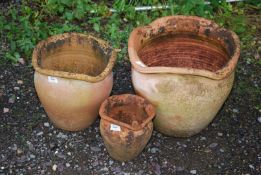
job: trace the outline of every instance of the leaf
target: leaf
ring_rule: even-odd
[[[16,53],[15,51],[14,56],[17,60],[20,58],[20,54],[17,52]]]
[[[67,20],[71,21],[73,18],[73,13],[70,11],[66,11],[64,15]]]
[[[11,51],[17,50],[16,49],[16,42],[15,41],[11,41],[10,46]]]
[[[99,24],[95,23],[94,23],[93,27],[96,32],[99,32],[100,31],[100,27]]]
[[[61,3],[69,7],[70,6],[72,5],[73,1],[71,0],[61,0]]]
[[[59,13],[63,13],[65,8],[63,7],[65,6],[58,6],[58,11]]]

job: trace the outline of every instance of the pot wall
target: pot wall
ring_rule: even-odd
[[[98,111],[101,104],[110,94],[111,90],[112,90],[113,78],[112,72],[103,80],[95,83],[91,83],[86,81],[55,77],[57,79],[57,83],[53,80],[48,80],[48,76],[35,71],[34,77],[34,81],[36,90],[39,98],[42,104],[50,119],[56,126],[65,130],[74,131],[81,130],[89,126],[94,122],[98,115]]]
[[[106,120],[102,119],[101,118],[100,125],[100,131],[104,142],[108,152],[109,152],[110,156],[117,160],[123,161],[127,161],[133,159],[140,154],[146,145],[150,138],[152,134],[153,128],[153,123],[149,122],[146,126],[139,130],[135,131],[129,129],[124,127],[121,127],[121,131],[112,131],[110,128],[112,123]]]
[[[211,122],[226,99],[232,87],[233,83],[236,66],[240,53],[240,42],[238,37],[234,32],[218,26],[215,22],[202,18],[194,16],[168,16],[157,19],[147,26],[138,27],[131,32],[128,42],[128,50],[129,56],[132,66],[132,81],[137,94],[141,95],[153,104],[156,109],[156,116],[154,120],[155,128],[166,135],[182,137],[194,135],[199,132]]]
[[[154,120],[154,127],[159,131],[167,135],[181,137],[194,135],[206,127],[213,119],[230,93],[233,84],[234,76],[234,72],[224,79],[219,80],[215,80],[199,76],[176,74],[160,73],[162,74],[147,74],[141,73],[132,68],[132,80],[136,93],[150,101],[156,107],[156,117]]]

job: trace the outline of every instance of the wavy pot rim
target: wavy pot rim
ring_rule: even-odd
[[[73,33],[65,33],[51,36],[44,40],[40,41],[34,49],[33,51],[32,58],[32,64],[34,69],[38,72],[48,76],[52,76],[70,79],[80,80],[93,83],[101,81],[105,79],[111,72],[116,61],[117,52],[112,48],[111,47],[108,42],[101,39],[95,37],[89,34],[85,34],[72,32]],[[69,38],[71,37],[83,37],[89,39],[87,40],[92,40],[96,41],[99,45],[100,46],[105,49],[107,48],[111,48],[111,54],[109,60],[108,58],[108,63],[104,70],[98,75],[96,76],[92,76],[85,74],[68,72],[41,68],[38,63],[40,57],[40,53],[42,49],[50,43],[52,43],[65,39]]]
[[[232,31],[219,26],[214,21],[206,19],[201,17],[195,16],[189,16],[177,15],[175,16],[168,16],[156,19],[148,25],[135,28],[131,33],[128,40],[128,51],[131,64],[134,69],[141,73],[153,74],[154,73],[171,73],[187,75],[193,75],[206,77],[212,79],[220,80],[225,78],[231,74],[234,70],[238,61],[240,54],[240,41],[237,35]],[[214,72],[207,70],[193,68],[179,67],[169,67],[161,66],[149,67],[144,64],[141,59],[138,55],[138,50],[134,47],[136,47],[137,37],[145,30],[153,30],[153,27],[159,29],[165,24],[169,20],[176,20],[180,20],[184,19],[189,20],[194,20],[199,21],[205,24],[211,25],[215,29],[219,31],[225,32],[230,35],[233,40],[235,47],[233,54],[230,58],[226,65]]]
[[[156,113],[154,106],[147,100],[140,96],[132,94],[121,94],[119,95],[113,95],[104,100],[101,105],[99,110],[99,114],[101,118],[109,122],[116,124],[134,131],[138,131],[145,127],[151,120],[155,117]],[[145,111],[147,115],[148,116],[146,120],[145,120],[140,124],[138,126],[134,127],[130,124],[125,123],[118,120],[114,119],[107,114],[106,109],[110,102],[109,101],[115,98],[117,99],[122,98],[125,100],[128,98],[129,97],[135,98],[135,100],[138,100],[142,102],[148,108]]]

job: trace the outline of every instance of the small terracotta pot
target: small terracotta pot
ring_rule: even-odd
[[[104,41],[88,35],[73,33],[68,33],[60,35],[53,36],[45,40],[40,42],[34,50],[32,59],[32,63],[35,70],[34,79],[35,87],[39,98],[49,118],[57,127],[65,130],[74,131],[81,130],[91,125],[97,117],[100,104],[108,97],[111,91],[113,81],[112,70],[116,57],[116,52]]]
[[[240,42],[236,34],[219,26],[212,21],[203,18],[191,16],[168,16],[156,20],[147,26],[135,28],[129,36],[128,49],[129,55],[132,66],[132,80],[136,93],[142,96],[151,102],[156,107],[156,117],[154,121],[155,128],[166,135],[182,137],[194,135],[199,132],[211,122],[219,110],[229,94],[233,85],[235,69],[240,53]]]
[[[111,157],[117,160],[124,161],[133,159],[143,150],[150,138],[153,130],[153,125],[152,120],[155,115],[154,107],[146,100],[138,96],[129,94],[124,94],[122,95],[112,96],[105,100],[102,104],[100,108],[99,113],[101,117],[100,126],[100,131],[106,147]]]

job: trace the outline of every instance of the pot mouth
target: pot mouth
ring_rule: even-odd
[[[200,17],[192,16],[170,16],[156,19],[149,25],[136,28],[131,32],[128,43],[128,51],[131,63],[134,69],[142,73],[170,73],[202,76],[212,79],[222,79],[227,77],[234,71],[240,54],[240,42],[237,35],[233,32],[224,28],[220,27],[214,22]]]
[[[128,128],[128,129],[135,130],[139,130],[143,128],[154,118],[155,114],[155,110],[153,106],[145,99],[139,96],[130,94],[124,94],[120,95],[115,95],[108,98],[103,102],[100,108],[99,113],[102,119],[106,120],[112,123],[113,124]]]
[[[78,33],[66,33],[58,35],[52,36],[38,43],[36,47],[33,52],[32,59],[32,64],[35,70],[38,72],[46,75],[71,79],[81,80],[94,83],[101,81],[106,78],[109,73],[111,72],[116,60],[116,52],[107,42],[92,36]]]

